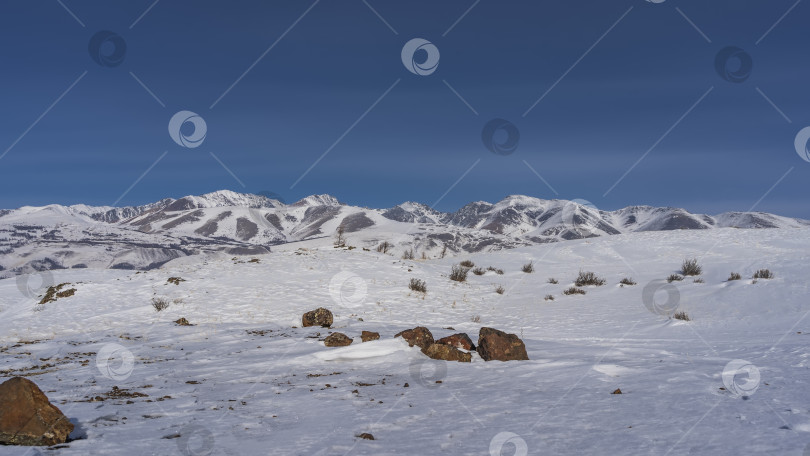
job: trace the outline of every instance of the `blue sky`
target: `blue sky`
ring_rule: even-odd
[[[642,1],[394,1],[390,0],[234,2],[164,0],[118,1],[35,0],[0,4],[0,122],[0,208],[53,203],[132,204],[223,189],[250,192],[271,191],[291,202],[308,194],[329,193],[350,204],[383,208],[413,199],[449,211],[475,200],[496,201],[512,193],[546,198],[583,199],[606,211],[636,204],[675,206],[706,213],[754,209],[810,219],[810,164],[797,155],[793,138],[810,123],[810,61],[807,57],[809,5],[791,0],[729,1],[667,0],[661,3]],[[403,46],[414,37],[429,41],[441,52],[437,69],[430,75],[411,74],[400,59]],[[186,109],[204,119],[208,133],[198,148],[186,148],[174,142],[168,133],[169,118]],[[517,149],[509,155],[492,154],[482,142],[483,126],[496,117],[511,122],[521,134]],[[743,82],[728,82],[716,71],[716,54],[732,45],[749,55],[754,66]],[[113,67],[96,63],[89,52],[90,39],[100,31],[110,31],[127,45],[121,61]],[[109,41],[95,55],[109,55],[115,48]],[[736,72],[739,61],[732,58],[724,68]],[[181,131],[187,136],[194,130],[186,123]]]

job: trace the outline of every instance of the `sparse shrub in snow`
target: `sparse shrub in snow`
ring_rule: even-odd
[[[550,295],[546,295],[544,299],[546,301],[553,301],[555,300],[554,296],[549,294]]]
[[[412,248],[403,252],[402,259],[413,260],[414,258],[414,252]]]
[[[741,274],[734,272],[732,272],[729,277],[728,280],[729,281],[741,280]]]
[[[576,286],[579,287],[591,285],[598,286],[604,285],[606,281],[604,279],[597,277],[595,273],[591,272],[586,272],[580,271],[575,283]]]
[[[461,282],[465,282],[469,271],[469,268],[459,265],[453,265],[451,268],[450,279],[454,281]]]
[[[409,285],[409,289],[413,290],[414,291],[425,293],[427,292],[426,283],[424,280],[422,280],[415,278],[411,278],[410,281]]]
[[[679,311],[681,312],[676,312],[673,316],[674,320],[675,319],[686,321],[691,321],[690,317],[688,315],[685,311]]]
[[[158,313],[159,312],[169,307],[169,302],[167,299],[158,297],[153,297],[151,301],[152,305]]]
[[[334,245],[336,247],[345,247],[345,240],[346,242],[345,233],[345,226],[341,223],[336,229]]]
[[[488,266],[487,270],[492,271],[499,275],[503,275],[504,273],[504,271],[502,269],[496,268],[492,266]]]
[[[775,277],[773,273],[770,270],[766,269],[761,269],[757,271],[753,275],[752,279],[771,279]]]
[[[470,260],[464,260],[459,263],[461,267],[472,268],[476,265]]]
[[[447,253],[447,246],[446,242],[443,246],[442,250],[440,254],[440,258],[444,259]]]
[[[567,289],[562,292],[566,295],[572,295],[579,294],[583,295],[586,294],[586,291],[576,287],[571,287]]]
[[[675,281],[681,281],[685,278],[684,277],[678,274],[672,274],[667,278],[667,282],[670,283],[674,282]]]
[[[623,278],[620,282],[621,285],[626,285],[631,286],[636,285],[636,282],[631,278]]]
[[[384,253],[388,253],[388,252],[392,247],[393,249],[393,244],[392,244],[387,241],[384,241],[378,245],[376,249],[377,252]]]
[[[552,277],[553,278],[549,278],[548,281],[549,284],[558,284],[558,280],[557,279]]]
[[[702,274],[702,267],[698,263],[698,259],[688,259],[683,261],[680,273],[684,276],[696,276]]]
[[[472,272],[476,275],[481,275],[485,274],[486,271],[482,268],[478,267],[472,270]]]
[[[528,263],[523,265],[521,269],[523,273],[530,273],[534,272],[533,262],[531,261]]]
[[[480,323],[481,319],[480,315],[475,315],[471,317],[471,322],[476,323]]]
[[[505,291],[504,287],[500,285],[498,285],[495,290],[496,292],[497,293],[503,295]]]
[[[697,279],[694,279],[693,283],[697,283],[700,284],[705,283],[704,279],[700,278],[695,278]]]

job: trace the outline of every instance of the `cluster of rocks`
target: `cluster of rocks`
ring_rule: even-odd
[[[493,328],[481,327],[477,347],[466,333],[459,333],[436,340],[428,328],[422,326],[400,332],[393,337],[401,337],[408,342],[409,346],[418,346],[424,354],[432,359],[463,362],[471,362],[472,357],[470,352],[475,351],[486,361],[496,360],[500,361],[529,360],[523,341],[516,335],[503,332]],[[304,327],[317,326],[329,328],[334,322],[332,312],[323,307],[303,314],[302,323]],[[353,339],[342,333],[336,331],[325,338],[324,343],[327,347],[334,347],[347,346],[353,343]],[[379,333],[367,331],[362,331],[361,338],[363,342],[380,339]]]
[[[302,327],[309,327],[315,326],[329,328],[333,323],[333,314],[327,309],[323,308],[319,308],[305,313],[302,318]],[[354,340],[341,332],[336,332],[331,334],[324,339],[324,344],[328,347],[338,347],[351,345]],[[368,331],[362,331],[361,336],[362,342],[366,342],[380,339],[380,333]]]

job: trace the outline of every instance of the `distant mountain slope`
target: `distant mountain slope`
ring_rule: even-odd
[[[149,269],[181,256],[218,252],[230,255],[249,255],[269,252],[275,244],[330,238],[341,224],[356,245],[371,248],[384,239],[394,242],[398,249],[415,248],[419,254],[434,255],[446,246],[450,252],[493,250],[525,245],[644,231],[711,229],[732,227],[746,229],[810,227],[810,222],[758,212],[731,212],[713,216],[690,213],[682,209],[634,206],[614,211],[602,211],[570,201],[541,199],[517,195],[507,197],[497,203],[473,202],[452,213],[443,213],[417,202],[407,202],[389,209],[371,209],[345,205],[331,195],[314,195],[290,204],[263,196],[224,190],[197,196],[187,196],[177,199],[168,198],[142,206],[120,207],[95,207],[86,205],[29,207],[0,211],[0,274],[11,275],[32,270],[87,267]]]

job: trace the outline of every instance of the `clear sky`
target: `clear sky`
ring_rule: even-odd
[[[247,192],[270,191],[290,201],[315,193],[329,193],[350,204],[386,208],[412,199],[449,211],[476,200],[496,201],[513,193],[543,198],[586,199],[605,211],[638,204],[675,206],[705,213],[752,209],[810,219],[810,163],[800,158],[793,141],[810,122],[810,3],[793,0],[538,1],[464,0],[430,1],[358,0],[244,1],[140,0],[122,1],[34,0],[0,3],[0,207],[73,203],[129,205],[223,189]],[[175,138],[169,134],[170,119],[181,110],[198,114],[197,132],[181,113]],[[507,154],[492,154],[482,137],[493,132],[493,149],[508,147]],[[413,58],[401,56],[407,43],[416,38]],[[520,134],[515,148],[506,144]]]

